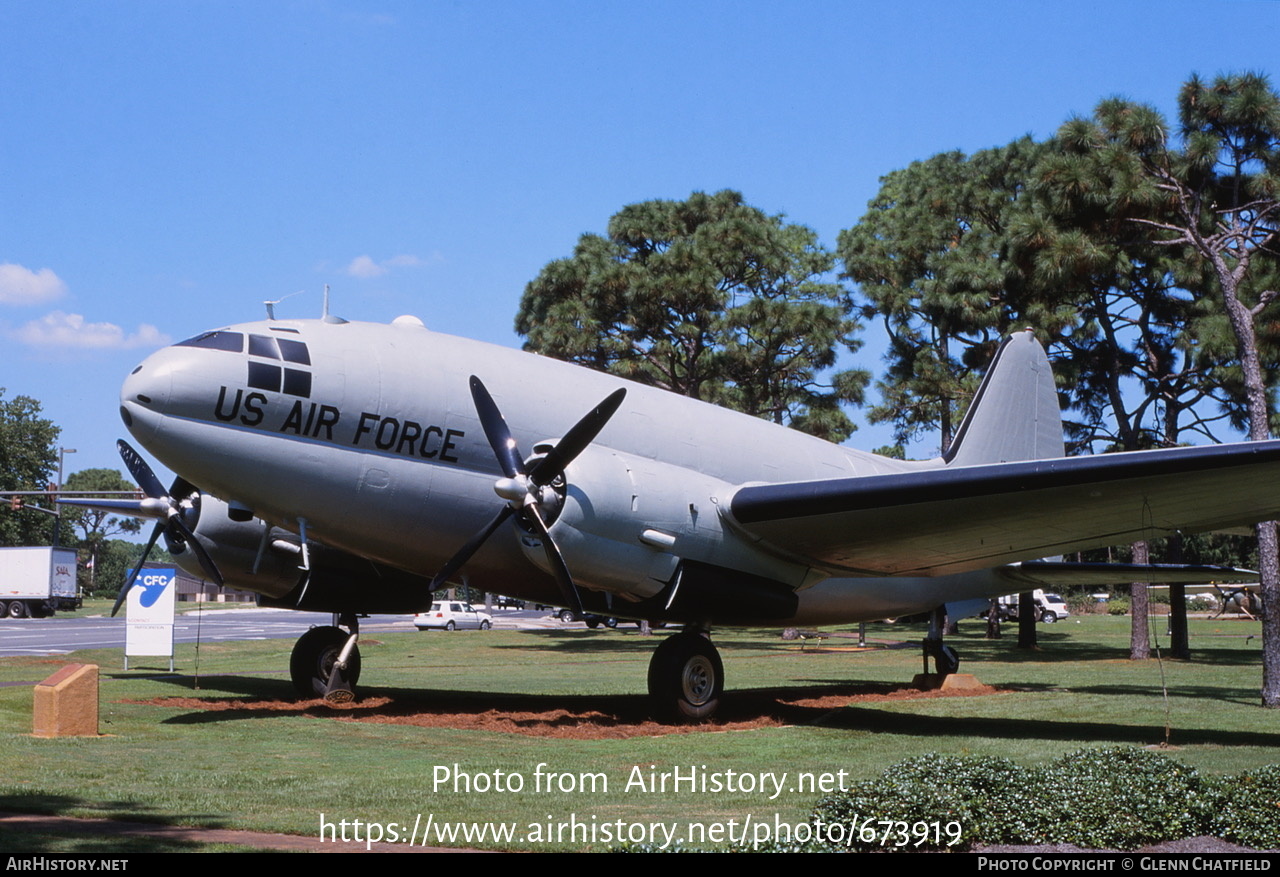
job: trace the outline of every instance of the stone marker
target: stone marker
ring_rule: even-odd
[[[37,737],[98,736],[98,666],[90,664],[68,664],[37,685],[34,692],[33,735]]]

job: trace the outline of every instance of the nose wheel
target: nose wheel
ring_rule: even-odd
[[[313,628],[299,638],[291,654],[290,667],[292,683],[299,698],[310,699],[320,697],[332,703],[348,702],[354,699],[354,687],[358,681],[361,668],[360,653],[355,643],[358,633],[353,623],[350,633],[336,626],[325,626]]]
[[[651,659],[648,675],[648,688],[656,717],[667,721],[684,722],[701,721],[712,716],[718,707],[723,690],[724,675],[722,662],[717,650],[705,633],[685,631],[668,638],[655,651]]]

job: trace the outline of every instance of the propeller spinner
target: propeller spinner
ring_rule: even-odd
[[[431,591],[438,590],[458,571],[501,525],[513,516],[539,537],[548,561],[567,606],[582,614],[581,597],[559,549],[552,538],[539,507],[545,503],[544,490],[563,474],[568,465],[592,442],[617,410],[626,394],[626,389],[616,390],[575,424],[552,449],[529,469],[498,407],[480,379],[473,375],[470,379],[471,393],[481,424],[504,476],[495,483],[495,491],[506,503],[493,519],[470,539],[440,570],[432,580]]]

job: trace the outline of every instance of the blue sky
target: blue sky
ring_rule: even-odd
[[[0,11],[0,337],[5,345],[0,388],[36,397],[62,429],[69,470],[120,466],[113,442],[125,433],[116,415],[120,381],[155,347],[225,324],[263,317],[262,302],[304,290],[278,307],[281,316],[317,316],[324,284],[331,284],[335,314],[381,322],[412,312],[434,329],[516,346],[512,324],[522,290],[546,262],[569,254],[580,233],[600,231],[625,203],[734,187],[756,206],[814,228],[828,246],[861,216],[882,175],[940,151],[998,146],[1026,133],[1042,139],[1107,96],[1121,94],[1172,111],[1178,87],[1192,72],[1275,71],[1280,35],[1280,3],[1269,0],[1140,3],[684,2],[127,2],[4,3]],[[888,441],[886,432],[863,429],[850,443],[868,448]],[[879,351],[869,344],[860,363],[879,372]]]

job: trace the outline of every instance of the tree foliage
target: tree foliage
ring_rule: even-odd
[[[872,422],[893,422],[898,441],[906,442],[939,428],[944,451],[950,444],[959,420],[1002,336],[1022,325],[1034,326],[1047,341],[1077,318],[1072,304],[1043,287],[1037,287],[1017,257],[1019,217],[1027,211],[1028,185],[1045,146],[1024,138],[1005,146],[967,156],[959,152],[943,153],[882,177],[880,191],[856,226],[840,233],[837,250],[847,277],[857,282],[868,303],[864,313],[882,319],[890,340],[885,378],[877,385],[883,401],[869,412]]]
[[[1168,250],[1186,263],[1185,277],[1199,295],[1212,298],[1225,316],[1233,337],[1239,390],[1251,440],[1269,439],[1273,405],[1268,393],[1267,336],[1274,332],[1274,306],[1280,272],[1280,97],[1263,75],[1248,73],[1217,77],[1211,84],[1193,76],[1179,92],[1179,136],[1171,137],[1166,119],[1153,108],[1117,98],[1101,102],[1090,119],[1073,119],[1058,134],[1066,151],[1081,158],[1081,197],[1140,231],[1150,246]],[[1263,702],[1280,708],[1280,613],[1273,609],[1263,615]],[[1275,524],[1268,521],[1257,526],[1263,604],[1280,606],[1280,577]]]
[[[81,583],[86,592],[101,597],[115,597],[125,582],[130,568],[134,568],[141,559],[145,545],[120,539],[105,539],[98,545],[91,583]],[[147,560],[165,565],[173,565],[172,556],[160,545],[156,545]]]
[[[626,206],[609,221],[607,235],[583,234],[571,257],[550,262],[526,288],[515,325],[527,349],[758,416],[839,442],[855,429],[840,405],[861,404],[868,375],[860,370],[833,371],[840,350],[855,351],[860,347],[849,294],[841,285],[823,280],[835,262],[811,230],[745,204],[740,193],[727,190],[708,195],[697,191],[684,201],[655,200]]]
[[[63,526],[73,528],[79,538],[79,548],[82,560],[86,562],[80,569],[81,586],[86,590],[93,590],[102,566],[104,544],[113,536],[140,532],[141,521],[133,518],[116,516],[104,511],[65,505],[62,509]],[[64,485],[65,489],[75,491],[111,491],[134,490],[136,486],[125,480],[119,470],[95,468],[79,471],[68,476]],[[118,495],[108,494],[104,496],[119,499]]]
[[[56,445],[60,430],[53,422],[41,416],[42,407],[37,400],[21,395],[5,400],[4,389],[0,388],[0,491],[44,490],[54,479],[58,457]],[[0,511],[0,546],[48,545],[52,535],[52,518],[37,511],[10,511],[7,507]]]

